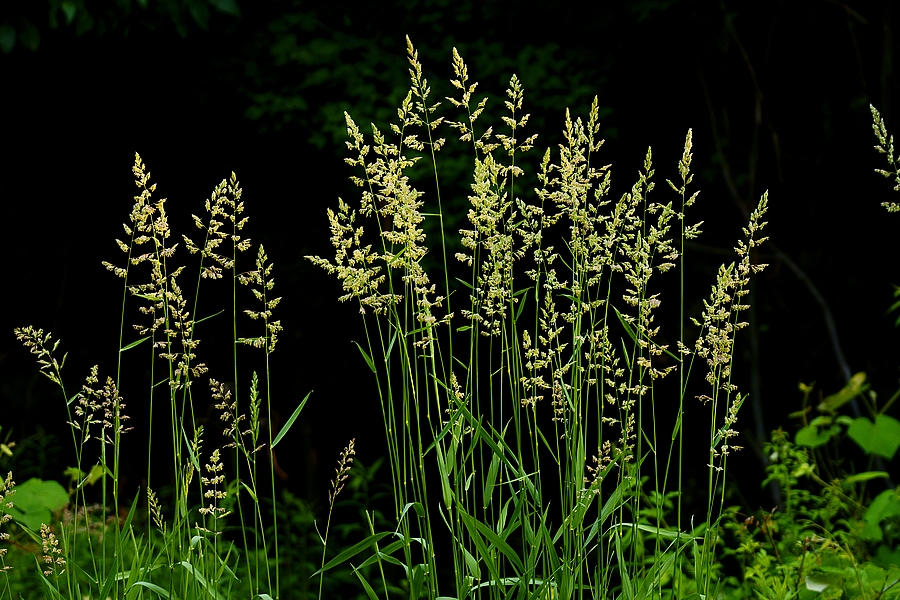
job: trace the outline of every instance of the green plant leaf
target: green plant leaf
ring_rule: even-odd
[[[170,596],[167,590],[154,583],[143,581],[135,582],[134,586],[139,586],[144,587],[152,591],[162,598],[168,600]]]
[[[879,541],[883,539],[883,533],[879,524],[887,518],[900,515],[900,498],[898,498],[897,491],[888,489],[882,492],[876,497],[869,506],[864,514],[865,525],[861,533],[860,537],[867,540],[874,541]]]
[[[120,353],[130,349],[135,347],[151,338],[150,336],[146,336],[131,343],[120,349]]]
[[[449,510],[452,506],[452,494],[449,481],[449,474],[445,462],[443,451],[440,443],[435,445],[438,467],[444,504]]]
[[[410,578],[410,600],[416,600],[420,597],[425,579],[426,569],[426,565],[419,564],[412,567]]]
[[[866,417],[857,417],[848,429],[848,436],[852,439],[868,454],[874,454],[892,460],[900,446],[900,421],[887,415],[878,414],[874,423]]]
[[[886,569],[891,566],[900,564],[900,547],[891,549],[891,548],[885,545],[880,545],[877,550],[872,562]]]
[[[356,575],[363,587],[369,600],[378,600],[378,597],[374,590],[365,578],[356,567],[351,564],[352,571]]]
[[[520,558],[507,542],[501,538],[489,527],[466,513],[460,509],[459,513],[464,522],[471,532],[473,528],[486,538],[492,545],[500,550],[520,573],[526,572]],[[489,553],[485,552],[485,560],[488,560]]]
[[[358,342],[353,341],[362,355],[370,369],[374,373],[376,373],[376,369],[374,363],[372,359],[363,349]]]
[[[500,464],[500,458],[496,455],[492,455],[491,461],[484,484],[483,493],[483,506],[486,510],[490,505],[493,493],[493,490],[499,470]]]
[[[65,507],[69,501],[68,493],[58,482],[51,480],[46,481],[36,478],[32,478],[22,484],[14,487],[15,493],[8,496],[8,500],[13,506],[9,508],[0,507],[0,511],[7,512],[18,522],[33,531],[39,531],[41,524],[51,524],[52,513]]]
[[[297,418],[305,405],[312,392],[310,390],[292,414],[276,437],[272,443],[273,450],[275,447],[286,434]]]
[[[187,561],[181,561],[175,564],[177,564],[181,566],[191,574],[201,587],[205,589],[208,594],[217,600],[227,600],[218,591],[215,587],[210,586],[207,580],[202,573],[199,572],[192,564]]]
[[[889,478],[889,473],[882,471],[869,471],[849,476],[844,479],[844,482],[848,484],[853,484],[879,478]]]
[[[392,532],[381,532],[383,533],[374,534],[348,548],[326,563],[323,567],[312,574],[311,578],[338,565],[346,561],[369,548],[385,537],[392,535]]]
[[[836,393],[826,397],[817,407],[820,412],[835,412],[839,408],[851,400],[857,395],[866,391],[869,387],[865,385],[866,377],[866,372],[860,372],[853,375],[843,389]]]
[[[194,322],[195,326],[200,323],[207,320],[215,317],[224,312],[224,309],[218,312],[199,319]]]
[[[813,448],[821,446],[829,442],[831,438],[840,433],[840,428],[836,426],[821,430],[814,425],[808,425],[798,431],[795,437],[795,445]]]

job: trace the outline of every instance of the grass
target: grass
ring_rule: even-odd
[[[298,415],[301,405],[277,436],[261,422],[271,422],[269,357],[275,348],[281,327],[272,314],[281,299],[272,296],[272,267],[262,246],[258,247],[253,270],[238,272],[237,257],[252,247],[241,231],[247,222],[240,187],[235,175],[218,185],[205,205],[205,217],[193,217],[202,237],[199,244],[184,236],[184,245],[193,257],[197,276],[191,305],[178,282],[188,265],[179,263],[181,253],[169,226],[164,199],[154,199],[156,188],[138,155],[133,168],[138,193],[124,230],[127,241],[116,240],[123,255],[121,265],[105,262],[107,269],[123,280],[118,363],[113,374],[101,379],[98,367],[92,368],[80,390],[72,394],[63,381],[64,356],[58,360],[59,339],[32,327],[16,328],[16,337],[37,357],[42,373],[58,386],[67,408],[75,453],[72,488],[66,491],[71,518],[40,524],[40,536],[24,525],[21,530],[42,546],[41,555],[47,566],[39,575],[45,596],[53,598],[228,597],[239,589],[242,597],[266,598],[279,597],[279,550],[277,513],[264,514],[264,494],[275,504],[274,461],[258,459],[276,446]],[[198,360],[198,329],[210,316],[195,318],[202,291],[216,283],[229,286],[230,305],[222,310],[231,315],[233,369],[220,375],[235,383],[224,384],[211,377],[207,366]],[[130,497],[118,486],[122,443],[132,433],[122,389],[124,379],[132,389],[127,393],[145,407],[147,456],[170,456],[172,481],[163,481],[148,459],[143,497]],[[224,444],[209,451],[204,448],[205,432],[195,411],[195,383],[207,386],[224,425]],[[247,345],[262,354],[263,378],[253,371],[247,388],[239,387],[238,348]],[[249,286],[258,307],[243,311],[256,323],[253,337],[238,336],[238,287]],[[143,391],[124,374],[125,356],[144,352],[145,368],[150,376]],[[30,508],[10,478],[5,482],[6,499],[22,513]],[[99,481],[101,487],[99,512],[88,500],[88,488]],[[127,309],[136,302],[142,322],[126,328]],[[14,597],[8,577],[1,597]],[[166,505],[156,490],[166,487]],[[116,513],[119,506],[131,507],[124,516]],[[226,461],[232,468],[227,479],[224,473]],[[156,427],[168,428],[163,436]],[[148,527],[135,528],[139,520]]]
[[[334,598],[580,598],[835,597],[897,597],[897,525],[900,497],[887,489],[872,500],[866,483],[889,477],[871,461],[893,459],[891,400],[879,407],[860,376],[819,405],[820,417],[808,420],[810,386],[805,387],[801,428],[793,442],[780,430],[773,435],[767,479],[786,495],[782,510],[741,517],[726,497],[726,477],[744,396],[734,385],[735,346],[751,278],[765,266],[755,263],[769,198],[764,193],[735,246],[735,259],[720,266],[704,296],[685,289],[693,264],[683,250],[702,231],[693,218],[692,132],[688,131],[671,179],[659,191],[650,149],[631,188],[614,196],[611,169],[601,161],[597,99],[583,118],[564,113],[562,144],[531,158],[539,138],[528,133],[523,84],[512,76],[500,117],[486,126],[491,110],[455,49],[452,58],[454,96],[436,102],[412,44],[408,41],[410,89],[388,129],[365,133],[345,114],[357,201],[328,210],[334,256],[308,258],[343,284],[341,300],[354,302],[366,329],[356,346],[378,389],[388,450],[393,512],[387,520],[362,510],[355,544],[333,549],[334,516],[347,481],[357,496],[374,471],[354,462],[355,439],[339,455],[322,529],[309,505],[276,489],[272,453],[302,410],[309,394],[278,433],[271,431],[271,357],[281,331],[269,256],[246,238],[243,195],[235,175],[216,187],[196,223],[203,239],[176,244],[164,206],[139,155],[133,167],[137,192],[120,247],[123,260],[105,266],[123,280],[118,363],[109,377],[94,366],[78,392],[64,385],[58,339],[28,326],[15,330],[67,405],[75,460],[70,488],[36,478],[16,486],[11,473],[0,485],[0,536],[12,545],[0,549],[0,598]],[[458,138],[471,169],[466,226],[455,237],[443,224],[455,201],[451,187],[440,179],[446,132]],[[148,422],[146,485],[136,498],[118,486],[122,445],[134,435],[129,415]],[[229,318],[230,366],[219,373],[199,360],[201,331],[212,332],[222,312]],[[838,473],[820,451],[851,438],[871,460],[864,473]],[[212,398],[224,429],[222,437],[206,431],[194,407],[202,392]],[[900,181],[892,140],[874,108],[875,133],[893,171],[880,171]],[[842,418],[840,407],[858,397],[873,417]],[[686,499],[689,473],[704,473],[691,505]],[[702,456],[685,439],[688,429],[703,432]],[[189,297],[180,286],[186,269],[197,276]],[[161,459],[170,460],[171,481],[159,475]],[[704,309],[691,317],[687,308],[699,295]],[[209,310],[207,297],[228,299],[225,306]],[[125,326],[136,304],[141,322]],[[128,368],[151,374],[142,383]]]
[[[667,181],[670,191],[656,191],[650,150],[632,189],[613,200],[610,168],[597,163],[600,148],[597,100],[585,118],[564,117],[565,144],[541,157],[534,192],[517,183],[537,136],[527,136],[522,85],[513,75],[498,130],[483,124],[487,109],[457,52],[453,57],[455,97],[447,98],[459,121],[440,116],[414,47],[408,43],[411,87],[387,133],[373,126],[370,138],[346,115],[354,182],[363,190],[357,208],[341,200],[328,214],[335,256],[309,258],[342,281],[345,299],[357,302],[368,335],[360,350],[379,387],[393,478],[397,529],[394,545],[417,592],[429,597],[610,597],[615,589],[630,597],[658,594],[664,580],[679,597],[714,594],[718,583],[713,557],[723,510],[724,478],[743,399],[732,382],[734,342],[750,277],[763,267],[751,263],[751,251],[760,244],[768,196],[763,195],[736,247],[736,261],[721,266],[700,318],[676,322],[675,344],[664,343],[655,320],[662,300],[653,283],[668,270],[684,282],[684,243],[701,233],[686,213],[698,198],[691,186],[692,135],[688,131],[675,182]],[[470,147],[469,162],[474,165],[467,229],[461,230],[461,251],[451,256],[442,221],[439,152],[446,142],[436,134],[446,124]],[[683,429],[686,402],[705,405],[709,449],[704,520],[695,526],[685,521],[681,504]],[[435,187],[428,193],[413,186],[410,174],[418,161],[431,163]],[[427,220],[442,234],[435,251],[426,245]],[[436,282],[423,267],[430,253],[438,253]],[[430,194],[438,203],[437,212],[427,212],[423,198]],[[469,270],[452,280],[454,258]],[[367,239],[361,222],[368,218],[376,233]],[[677,299],[684,316],[684,293]]]

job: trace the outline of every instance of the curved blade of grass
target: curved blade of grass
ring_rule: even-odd
[[[119,351],[120,353],[135,347],[144,342],[150,339],[150,336],[146,336],[139,339],[123,347]]]
[[[627,600],[634,600],[634,591],[632,581],[630,576],[622,547],[621,539],[621,535],[616,534],[615,545],[615,550],[618,568],[621,580],[622,592],[622,596]]]
[[[378,600],[378,597],[374,590],[365,578],[359,571],[358,569],[351,564],[352,571],[356,575],[363,587],[369,600]]]
[[[150,582],[144,581],[139,581],[134,583],[134,586],[139,586],[144,587],[150,590],[158,595],[158,596],[167,600],[170,599],[169,592],[165,589],[156,584]]]
[[[209,584],[204,576],[196,570],[192,564],[186,561],[181,561],[177,563],[190,573],[202,588],[213,597],[217,600],[226,600],[226,598],[219,593],[215,588],[209,586]]]
[[[467,527],[471,530],[473,528],[481,534],[495,547],[517,568],[518,572],[523,573],[525,570],[520,558],[506,541],[496,534],[491,528],[470,516],[460,509],[459,513]]]
[[[215,317],[224,312],[224,309],[216,313],[199,319],[194,322],[194,326],[204,321]]]
[[[489,550],[478,530],[474,525],[474,519],[459,509],[464,524],[468,530],[471,538],[474,543],[479,554],[489,570],[492,580],[496,581],[500,580],[500,575],[496,565],[492,558]]]
[[[392,532],[381,532],[383,533],[374,534],[350,547],[339,554],[310,576],[313,577],[338,565],[346,561],[369,548],[387,536],[393,535]]]
[[[413,566],[410,580],[410,600],[416,600],[420,597],[425,578],[426,566],[427,565],[420,564]]]
[[[375,563],[380,559],[385,561],[394,563],[400,565],[399,561],[390,556],[394,552],[404,546],[405,541],[401,539],[393,542],[383,548],[381,548],[374,554],[358,565],[357,569],[362,569],[370,565]]]
[[[441,444],[437,443],[435,446],[443,500],[445,505],[449,510],[452,506],[452,493],[450,487],[449,476]]]
[[[288,431],[299,415],[312,392],[310,390],[298,406],[294,411],[272,443],[272,449],[276,446]]]
[[[374,363],[372,359],[363,349],[360,344],[355,341],[351,343],[355,344],[365,360],[370,369],[374,373],[376,373],[376,369]]]
[[[244,488],[250,495],[254,501],[254,502],[258,502],[258,500],[255,492],[243,481],[240,482]]]
[[[499,470],[500,462],[499,455],[493,454],[484,485],[483,496],[483,508],[487,509],[490,505],[492,497],[493,490]]]

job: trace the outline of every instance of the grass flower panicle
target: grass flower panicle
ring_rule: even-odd
[[[40,529],[40,535],[42,547],[42,560],[48,567],[43,571],[43,575],[48,577],[52,575],[58,577],[65,571],[66,561],[61,548],[59,548],[59,541],[55,535],[47,524],[41,524]]]
[[[12,515],[6,512],[14,506],[11,498],[15,493],[15,483],[12,478],[12,472],[8,472],[7,476],[0,481],[0,527],[12,520]],[[9,549],[4,547],[0,547],[0,572],[5,573],[12,570],[12,566],[5,563],[5,558]],[[7,542],[10,538],[9,532],[0,531],[0,542]]]

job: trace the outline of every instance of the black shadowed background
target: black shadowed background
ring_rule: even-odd
[[[513,72],[521,79],[539,149],[559,142],[565,108],[583,116],[597,94],[602,114],[602,163],[612,163],[614,197],[628,191],[650,145],[659,182],[676,178],[686,131],[693,127],[695,188],[702,189],[694,217],[705,221],[704,236],[688,250],[697,270],[688,307],[695,314],[760,194],[770,191],[769,244],[757,258],[771,265],[755,282],[751,325],[741,338],[735,380],[751,396],[738,422],[744,449],[728,469],[752,505],[771,505],[757,485],[764,465],[759,439],[772,429],[797,425],[786,416],[800,408],[799,382],[817,383],[817,394],[838,391],[853,372],[865,371],[880,394],[892,394],[898,379],[898,335],[888,310],[899,275],[897,258],[898,220],[879,205],[895,198],[891,183],[872,172],[885,162],[874,150],[869,103],[876,105],[894,131],[897,81],[893,68],[897,16],[890,0],[765,2],[629,1],[591,3],[403,1],[368,3],[215,0],[51,1],[0,3],[0,253],[4,273],[0,322],[0,441],[44,433],[42,444],[31,445],[28,476],[63,477],[71,444],[62,400],[12,334],[12,328],[30,324],[53,332],[68,355],[64,373],[73,391],[95,363],[103,376],[115,372],[122,285],[100,263],[122,260],[115,242],[133,204],[133,153],[141,153],[178,232],[192,233],[191,213],[199,213],[216,184],[235,171],[243,189],[249,223],[245,235],[264,244],[274,267],[284,333],[273,357],[273,403],[281,423],[311,389],[310,401],[278,452],[287,487],[310,500],[324,497],[339,450],[354,436],[360,462],[370,464],[385,452],[376,389],[351,341],[362,336],[356,307],[338,303],[338,283],[302,257],[331,252],[325,208],[356,196],[345,157],[343,110],[361,123],[388,123],[408,87],[405,34],[415,43],[436,97],[451,95],[451,49],[456,46],[496,109]],[[231,352],[212,326],[199,332],[201,353]],[[466,180],[454,180],[452,167],[447,181],[459,196],[449,220],[463,218]],[[138,446],[124,483],[137,489],[145,459]],[[145,420],[138,399],[129,406],[136,428]]]

